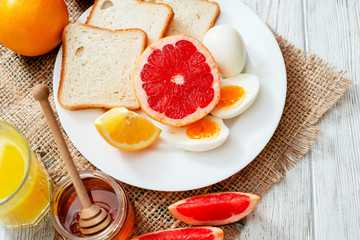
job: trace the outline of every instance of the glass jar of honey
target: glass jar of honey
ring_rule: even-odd
[[[98,171],[80,171],[80,175],[90,198],[93,203],[103,208],[110,214],[112,221],[106,229],[93,235],[87,236],[82,235],[79,228],[79,219],[82,206],[71,181],[69,177],[64,178],[57,186],[54,191],[51,201],[51,206],[50,213],[51,219],[56,230],[62,239],[81,240],[81,239],[92,240],[124,240],[129,239],[132,233],[135,220],[134,211],[128,198],[124,190],[120,184],[110,176]]]

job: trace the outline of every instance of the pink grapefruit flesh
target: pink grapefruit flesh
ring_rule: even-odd
[[[254,194],[235,192],[225,192],[221,193],[218,193],[196,196],[179,201],[174,204],[170,205],[168,209],[175,218],[190,225],[210,225],[215,226],[233,223],[238,221],[251,213],[258,204],[260,197]]]
[[[132,240],[188,240],[223,240],[223,232],[220,228],[212,227],[192,227],[188,228],[184,228],[172,229],[161,231],[141,235],[131,239]]]
[[[162,123],[173,126],[183,126],[201,119],[214,109],[220,98],[220,74],[215,62],[211,54],[201,42],[194,38],[186,35],[176,35],[161,39],[148,47],[143,53],[139,59],[134,72],[134,85],[135,93],[142,109],[147,114],[154,119]]]

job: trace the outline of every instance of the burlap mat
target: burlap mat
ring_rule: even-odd
[[[323,115],[345,92],[351,81],[343,78],[344,72],[336,69],[315,56],[306,56],[303,52],[290,44],[280,36],[276,36],[285,60],[288,80],[287,99],[283,115],[279,125],[273,137],[260,155],[244,169],[230,178],[212,186],[192,191],[170,193],[150,191],[124,184],[136,211],[136,223],[135,235],[156,230],[170,228],[186,226],[186,225],[174,219],[167,210],[167,206],[181,199],[195,195],[221,191],[243,191],[262,195],[275,183],[279,182],[285,174],[286,170],[293,166],[307,152],[314,141],[320,129],[316,124]],[[0,118],[12,123],[22,130],[28,139],[32,147],[42,158],[44,163],[55,183],[65,174],[64,165],[57,150],[39,105],[32,97],[31,90],[35,83],[46,83],[51,89],[52,83],[53,70],[57,49],[47,55],[34,58],[24,57],[13,53],[0,45],[0,101],[1,105]],[[70,21],[74,22],[93,2],[83,0],[73,1],[67,0],[70,17]],[[77,150],[68,138],[67,140],[78,169],[95,169]],[[227,239],[232,239],[237,236],[245,222],[243,221],[223,227]],[[51,94],[50,99],[54,108],[53,96]]]

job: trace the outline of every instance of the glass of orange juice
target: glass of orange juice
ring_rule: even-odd
[[[52,185],[41,163],[30,148],[28,143],[23,134],[14,126],[6,122],[0,120],[0,224],[12,228],[17,228],[37,225],[49,210],[50,200]]]

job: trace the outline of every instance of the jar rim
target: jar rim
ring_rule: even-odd
[[[56,199],[60,199],[61,195],[65,190],[73,185],[71,180],[69,176],[67,176],[60,181],[55,188],[53,194],[51,198],[51,203],[50,216],[53,224],[57,232],[61,235],[67,239],[81,240],[84,239],[89,240],[93,240],[108,239],[110,233],[115,235],[121,230],[124,225],[125,220],[127,216],[128,203],[128,199],[126,194],[124,190],[120,184],[116,180],[104,173],[99,171],[85,170],[79,171],[81,179],[92,178],[101,179],[107,183],[114,191],[120,204],[122,203],[122,208],[119,207],[115,215],[114,219],[106,229],[94,235],[87,237],[81,237],[75,236],[71,233],[67,231],[61,223],[58,217],[58,209],[54,209],[55,205],[54,202]],[[59,206],[56,203],[56,208]],[[120,214],[122,212],[125,214]]]
[[[4,125],[13,129],[21,138],[24,142],[24,146],[26,150],[27,156],[28,156],[26,160],[27,160],[27,165],[25,173],[21,182],[17,189],[11,194],[8,196],[0,200],[0,205],[2,205],[9,201],[10,200],[18,193],[25,183],[30,171],[31,167],[31,151],[32,151],[26,138],[22,132],[15,126],[12,124],[2,120],[0,120],[0,125]],[[1,129],[0,127],[0,131],[1,133]]]

